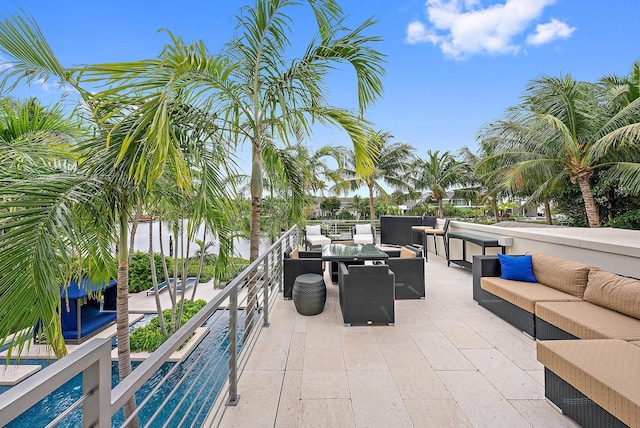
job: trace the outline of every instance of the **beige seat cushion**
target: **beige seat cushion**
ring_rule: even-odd
[[[537,283],[532,283],[520,281],[506,280],[499,277],[483,277],[481,280],[481,288],[519,307],[532,313],[535,311],[535,303],[541,301],[582,301],[579,298],[553,288]]]
[[[628,342],[636,346],[640,347],[640,341],[630,341],[632,342]]]
[[[584,295],[584,299],[590,302],[616,311],[640,319],[640,281],[599,270],[589,271],[588,283]]]
[[[581,298],[583,296],[587,283],[590,267],[584,264],[547,255],[548,254],[533,252],[532,254],[532,266],[534,275],[538,282]]]
[[[555,341],[537,341],[537,359],[546,367],[626,424],[632,427],[640,427],[640,348],[622,340],[555,340]]]
[[[620,313],[585,301],[579,302],[540,302],[536,304],[535,312],[536,316],[561,329],[581,339],[602,339],[615,338],[629,341],[634,340],[640,340],[640,320],[625,315]]]

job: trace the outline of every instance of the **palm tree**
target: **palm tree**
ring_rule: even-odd
[[[352,169],[345,168],[343,172],[345,180],[336,187],[340,190],[356,190],[363,184],[368,188],[370,220],[373,228],[375,219],[374,194],[387,195],[383,183],[397,190],[409,190],[410,188],[405,177],[410,167],[413,157],[414,148],[409,144],[397,142],[393,143],[389,142],[394,138],[389,132],[381,131],[370,131],[366,144],[372,154],[371,159],[372,163],[371,167],[359,171],[356,167],[358,154],[354,151],[349,151],[346,165]]]
[[[346,154],[344,148],[334,146],[326,145],[314,150],[301,144],[297,144],[296,149],[304,170],[308,172],[308,187],[311,194],[315,195],[319,192],[319,196],[324,196],[324,191],[327,187],[326,181],[331,181],[336,184],[341,179],[340,174],[340,170],[344,165],[344,161]],[[335,167],[330,166],[328,162],[330,160],[336,163]]]
[[[462,183],[466,180],[464,168],[462,166],[449,151],[445,151],[441,155],[439,150],[434,151],[428,150],[426,159],[417,158],[413,165],[414,177],[414,187],[417,189],[430,190],[432,198],[435,199],[438,205],[438,214],[440,218],[444,218],[444,213],[443,200],[447,195],[447,190],[458,184]]]
[[[59,286],[78,276],[77,269],[63,269],[51,262],[59,258],[72,259],[84,249],[85,239],[73,240],[76,230],[69,230],[67,222],[62,214],[71,210],[75,200],[96,187],[91,183],[84,189],[78,186],[81,182],[75,175],[77,157],[72,150],[80,131],[73,117],[64,114],[58,103],[49,108],[42,107],[36,100],[18,101],[3,97],[0,101],[0,186],[3,190],[0,195],[0,323],[0,343],[6,343],[8,336],[17,333],[10,343],[9,353],[20,354],[39,322],[55,355],[61,357],[66,354],[57,309],[60,305]],[[34,186],[24,185],[32,179]]]
[[[494,216],[495,222],[499,222],[498,199],[504,195],[506,189],[501,185],[501,170],[498,163],[494,158],[490,158],[492,152],[488,144],[481,142],[478,154],[472,152],[469,148],[465,146],[460,149],[459,154],[462,166],[466,171],[468,175],[463,187],[455,190],[455,196],[489,205]]]
[[[238,19],[237,33],[223,54],[226,74],[217,76],[222,79],[212,85],[223,110],[222,116],[234,125],[230,130],[237,140],[252,145],[251,200],[252,204],[250,254],[251,262],[258,257],[260,230],[260,206],[263,190],[264,153],[265,145],[272,144],[276,138],[286,142],[290,135],[309,133],[311,121],[340,126],[348,132],[354,143],[354,150],[363,156],[358,168],[366,165],[366,152],[363,146],[363,134],[360,120],[350,112],[328,106],[323,101],[326,97],[325,78],[333,63],[346,63],[352,66],[357,76],[359,108],[364,109],[381,94],[382,56],[368,45],[380,39],[361,34],[375,22],[368,20],[353,31],[345,29],[339,6],[333,0],[309,1],[317,21],[319,32],[310,42],[301,58],[292,61],[288,59],[290,17],[286,15],[287,10],[300,3],[291,0],[257,0],[254,8],[244,8]]]
[[[202,185],[209,201],[216,200],[225,193],[219,184],[220,165],[225,161],[210,146],[219,142],[208,115],[186,106],[184,95],[165,79],[176,67],[158,68],[159,61],[142,62],[149,67],[144,75],[138,74],[141,69],[130,64],[100,65],[79,69],[65,68],[59,63],[36,24],[31,18],[18,16],[0,23],[0,51],[15,60],[10,68],[3,70],[4,83],[56,78],[77,90],[83,102],[91,108],[87,121],[92,125],[94,137],[84,139],[75,149],[75,156],[82,160],[74,174],[61,175],[51,169],[6,180],[3,184],[3,204],[8,212],[2,227],[12,231],[3,236],[7,243],[0,274],[3,281],[14,281],[16,275],[29,274],[15,282],[28,290],[45,291],[36,307],[48,338],[60,339],[59,323],[50,318],[61,302],[54,303],[53,294],[58,295],[59,283],[67,283],[59,266],[43,269],[42,260],[59,260],[61,268],[83,259],[91,277],[106,280],[114,271],[107,267],[111,259],[109,243],[116,243],[118,251],[117,335],[119,372],[121,380],[131,372],[128,325],[128,222],[135,208],[146,198],[154,184],[166,174],[172,174],[178,189],[189,189],[193,183],[187,154],[194,153],[194,168],[207,173]],[[79,81],[81,77],[87,82],[103,82],[109,78],[114,84],[109,89],[93,94],[83,89]],[[117,85],[122,70],[136,74],[136,83]],[[34,232],[47,229],[56,241],[44,240]],[[136,407],[133,399],[124,405],[125,416],[131,415]],[[28,228],[24,220],[28,216],[24,209],[26,203],[32,206]],[[55,348],[61,356],[64,352],[64,343]],[[58,216],[52,219],[43,213],[55,212]],[[30,312],[34,305],[21,309]],[[72,254],[67,248],[78,248]]]
[[[571,182],[579,186],[584,203],[588,221],[590,227],[600,227],[601,223],[590,182],[595,170],[611,167],[625,185],[640,191],[640,166],[636,161],[638,157],[638,138],[640,134],[640,99],[621,104],[619,97],[603,85],[576,81],[569,76],[563,78],[544,76],[530,82],[520,104],[508,110],[505,120],[492,123],[484,130],[485,138],[493,140],[500,155],[520,158],[509,174],[509,181],[523,180],[526,176],[544,177],[548,180],[558,181],[560,177],[568,177]]]

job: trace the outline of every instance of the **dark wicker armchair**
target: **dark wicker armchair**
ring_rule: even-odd
[[[395,321],[395,306],[394,273],[390,271],[387,265],[347,265],[339,263],[339,290],[341,308],[345,325],[360,324],[360,325],[379,324],[393,325]]]
[[[294,250],[291,252],[285,254],[284,261],[284,274],[283,295],[284,299],[291,299],[292,297],[293,286],[297,276],[307,273],[323,274],[323,266],[320,251],[302,251]]]
[[[425,284],[425,260],[420,249],[410,246],[405,246],[396,257],[391,256],[386,262],[390,269],[395,275],[395,299],[423,299],[426,297]]]

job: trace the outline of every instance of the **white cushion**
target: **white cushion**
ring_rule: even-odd
[[[357,224],[359,225],[355,225],[355,234],[358,235],[362,234],[367,235],[371,235],[371,226],[367,224]]]
[[[326,244],[330,244],[331,242],[330,238],[320,235],[307,235],[306,241],[307,241],[309,245],[314,246],[322,245]]]
[[[357,234],[353,236],[353,240],[355,244],[368,244],[366,243],[373,244],[374,240],[373,235],[369,233],[370,234]]]
[[[321,226],[319,225],[307,225],[306,228],[306,234],[307,236],[312,235],[321,235]]]

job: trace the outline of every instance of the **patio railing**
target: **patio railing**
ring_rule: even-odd
[[[118,414],[118,425],[126,426],[137,416],[141,426],[195,426],[220,420],[227,405],[236,405],[239,395],[237,384],[262,327],[269,326],[269,311],[282,288],[284,252],[299,245],[301,240],[298,228],[294,226],[279,239],[253,263],[225,287],[201,310],[154,352],[134,369],[130,375],[112,388],[111,339],[94,339],[80,349],[57,361],[0,395],[0,426],[4,426],[17,418],[53,391],[64,385],[77,375],[82,373],[82,393],[80,397],[54,415],[47,411],[47,419],[55,418],[47,426],[55,426],[70,418],[76,418],[82,426],[112,427],[112,416]],[[195,335],[203,340],[197,348],[169,369],[165,366],[172,354]],[[137,406],[134,414],[125,420],[120,410],[127,401],[136,395]],[[216,338],[211,340],[207,349],[202,349],[206,335]],[[159,380],[155,378],[152,386],[144,384],[159,373],[164,373]]]

